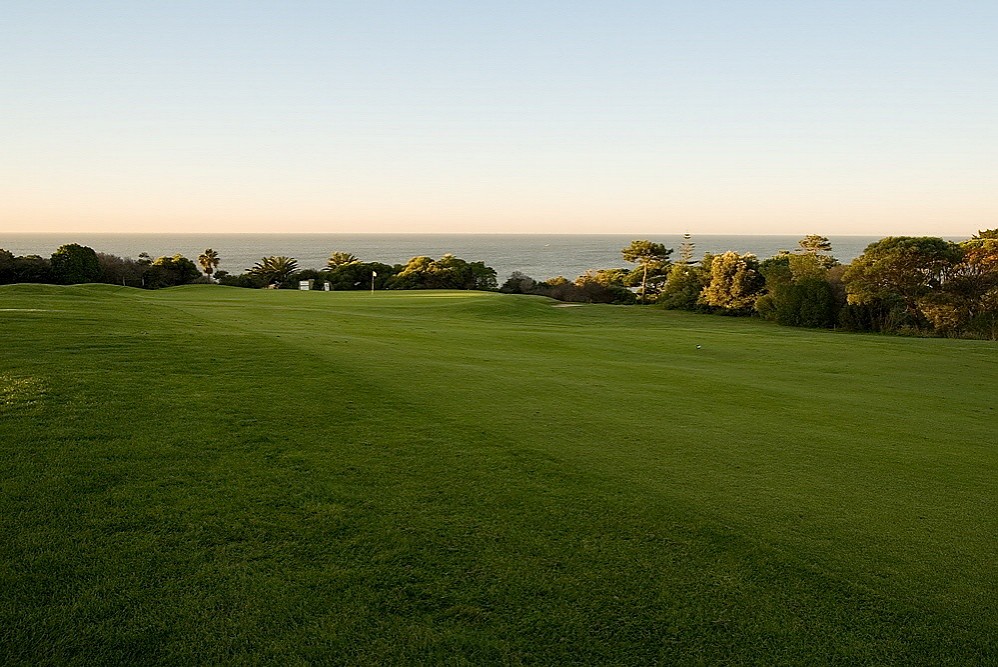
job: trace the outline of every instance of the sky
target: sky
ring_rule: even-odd
[[[993,0],[746,0],[573,1],[193,0],[3,0],[0,11],[0,232],[628,233],[937,235],[963,237],[998,225],[998,3]]]

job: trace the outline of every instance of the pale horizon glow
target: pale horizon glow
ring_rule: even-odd
[[[0,162],[0,233],[52,232],[81,233],[488,233],[933,235],[963,237],[998,225],[998,4],[990,0],[915,3],[892,0],[821,3],[780,1],[572,2],[393,2],[382,0],[283,3],[274,1],[173,2],[7,0],[0,9],[0,124],[5,130]]]

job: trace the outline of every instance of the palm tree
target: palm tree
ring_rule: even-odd
[[[330,256],[327,262],[327,269],[334,269],[344,265],[359,261],[359,258],[352,254],[352,253],[340,251],[335,251]]]
[[[199,263],[209,280],[211,280],[212,275],[221,262],[217,252],[209,248],[204,251],[198,258]]]
[[[253,267],[246,271],[250,274],[262,278],[269,284],[282,283],[288,280],[291,274],[297,270],[298,266],[296,259],[283,256],[271,256],[262,258],[259,262],[255,263]]]

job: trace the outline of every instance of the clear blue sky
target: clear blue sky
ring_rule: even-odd
[[[3,0],[0,11],[0,231],[113,231],[494,232],[932,234],[963,236],[998,224],[998,1],[906,0],[596,2],[172,1]]]

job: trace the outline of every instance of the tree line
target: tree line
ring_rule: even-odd
[[[998,228],[957,243],[934,237],[888,237],[871,244],[849,264],[839,263],[826,236],[809,235],[798,241],[798,247],[763,260],[733,251],[704,255],[696,261],[693,238],[686,233],[675,262],[672,249],[648,240],[634,240],[621,251],[622,259],[635,267],[591,270],[571,281],[561,275],[541,282],[516,271],[498,288],[495,270],[481,262],[469,262],[448,253],[438,259],[417,255],[404,264],[365,262],[349,252],[335,251],[322,269],[301,269],[294,257],[266,256],[238,275],[220,269],[219,253],[207,248],[195,262],[179,254],[153,259],[143,252],[137,259],[119,257],[76,244],[62,245],[49,259],[34,255],[17,257],[0,248],[0,284],[23,282],[66,284],[102,282],[152,289],[201,282],[251,288],[298,289],[301,281],[311,281],[312,288],[337,290],[392,289],[465,289],[541,295],[564,301],[623,304],[657,304],[663,308],[735,316],[757,316],[783,325],[922,335],[963,336],[998,339]]]
[[[332,253],[323,269],[299,269],[296,259],[284,256],[265,257],[241,274],[233,275],[222,271],[215,275],[219,283],[236,287],[261,288],[298,289],[302,282],[311,281],[311,289],[324,289],[327,284],[334,291],[372,289],[427,289],[496,290],[498,285],[496,271],[480,261],[469,262],[448,253],[437,259],[426,256],[415,256],[405,264],[390,265],[378,262],[364,262],[350,252],[338,251]]]
[[[332,290],[377,289],[448,289],[497,290],[497,272],[480,261],[468,262],[449,253],[438,259],[425,256],[414,257],[405,264],[390,265],[377,262],[364,262],[349,252],[333,251],[323,269],[301,269],[294,258],[283,256],[264,257],[242,273],[234,274],[219,269],[222,260],[214,249],[206,249],[197,259],[197,263],[179,254],[154,258],[143,252],[135,259],[98,252],[87,246],[69,244],[59,247],[48,259],[37,255],[17,256],[0,248],[0,284],[25,283],[73,284],[90,283],[105,283],[153,289],[196,283],[211,283],[250,288],[298,289],[301,281],[312,281],[312,289],[324,289],[327,282]]]
[[[501,292],[545,295],[560,300],[625,304],[653,302],[665,308],[734,316],[758,316],[783,325],[903,334],[957,336],[998,339],[998,229],[982,231],[960,244],[935,237],[887,237],[869,245],[861,255],[846,265],[834,258],[828,238],[811,234],[798,241],[798,247],[761,261],[753,255],[730,251],[719,254],[705,253],[700,260],[694,260],[694,242],[686,233],[677,262],[670,261],[673,250],[649,241],[634,241],[621,251],[623,259],[638,265],[634,268],[619,268],[590,271],[572,281],[559,277],[541,282],[516,272],[500,287]]]
[[[198,282],[209,282],[211,270],[204,276],[195,263],[179,254],[154,259],[142,252],[137,259],[120,257],[112,254],[96,252],[92,248],[73,243],[60,246],[48,259],[37,255],[16,256],[0,247],[0,284],[25,283],[72,284],[91,283],[106,283],[154,289]],[[203,267],[217,266],[217,253],[209,248],[199,259]]]

